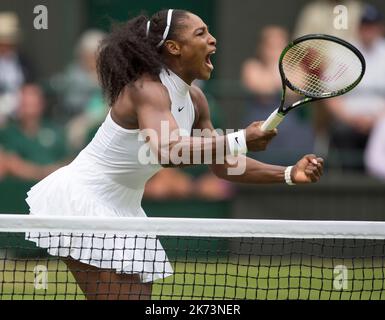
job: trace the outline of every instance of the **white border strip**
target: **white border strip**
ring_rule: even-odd
[[[119,217],[115,218],[62,216],[48,216],[14,215],[0,214],[0,232],[58,232],[91,233],[132,234],[138,235],[181,236],[214,237],[253,237],[286,238],[355,239],[385,239],[385,222],[363,221],[331,221],[277,220],[209,219],[169,218],[139,218]]]

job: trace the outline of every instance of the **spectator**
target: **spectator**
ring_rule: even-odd
[[[155,199],[159,200],[172,199],[198,198],[212,201],[220,201],[228,199],[233,196],[234,190],[227,182],[220,179],[210,173],[203,166],[203,170],[196,170],[197,167],[192,167],[188,170],[184,170],[172,168],[164,169],[158,173],[147,182],[144,195],[145,199]]]
[[[66,121],[84,112],[89,108],[93,98],[98,97],[101,90],[98,82],[96,68],[96,56],[99,45],[105,36],[103,32],[96,30],[88,30],[81,37],[75,51],[75,60],[68,66],[64,72],[54,77],[51,82],[52,88],[57,95],[61,103],[59,112]]]
[[[304,35],[320,33],[333,35],[351,42],[356,40],[362,11],[362,3],[358,0],[315,0],[308,3],[300,13],[296,24],[293,36],[297,38]],[[320,154],[326,157],[328,156],[329,140],[328,126],[330,121],[330,116],[323,102],[316,102],[317,107],[313,108],[313,125],[315,134],[314,137],[314,153]],[[336,26],[335,22],[341,23],[339,15],[347,13],[347,26]],[[344,6],[347,12],[335,11],[336,6]]]
[[[360,1],[354,0],[315,0],[306,5],[300,13],[297,21],[294,33],[295,38],[308,34],[320,33],[333,35],[344,39],[348,41],[354,41],[357,36],[357,31],[359,26],[362,9],[362,5]],[[335,7],[339,5],[342,5],[346,7],[347,11],[348,24],[347,28],[336,28],[335,22],[338,17],[334,11]]]
[[[262,100],[269,100],[281,90],[281,79],[278,70],[278,62],[282,51],[286,46],[288,42],[288,35],[286,30],[278,26],[267,26],[262,30],[260,40],[256,49],[256,56],[246,61],[243,66],[242,75],[243,84],[249,91],[262,97]]]
[[[65,160],[67,156],[67,151],[64,131],[51,123],[43,119],[43,115],[45,107],[45,103],[42,91],[37,85],[31,84],[25,84],[20,91],[19,105],[16,111],[16,120],[8,123],[6,127],[0,132],[0,143],[7,152],[3,155],[6,159],[6,168],[12,174],[27,179],[40,179],[47,175],[60,165],[59,162]]]
[[[385,81],[380,81],[385,73],[385,41],[383,38],[383,15],[375,7],[367,5],[364,10],[359,29],[358,41],[356,44],[365,57],[367,66],[366,73],[360,85],[347,95],[332,99],[326,101],[327,106],[334,118],[330,130],[330,156],[329,163],[335,166],[340,166],[344,169],[349,170],[357,170],[362,171],[364,168],[363,155],[369,135],[375,123],[385,112]]]
[[[193,182],[191,176],[185,174],[182,170],[174,168],[170,168],[168,169],[164,169],[159,172],[149,180],[146,184],[144,196],[145,199],[154,199],[158,200],[187,198],[193,196]]]
[[[0,148],[0,183],[7,174],[8,172],[7,166],[7,162],[6,159],[5,154],[1,148],[1,145]]]
[[[31,162],[23,159],[19,156],[13,153],[8,153],[2,152],[0,155],[0,165],[2,172],[0,172],[0,182],[3,177],[10,176],[8,177],[13,177],[30,182],[40,181],[41,180],[65,164],[65,163],[60,164],[42,165]]]
[[[373,129],[368,142],[367,147],[365,151],[365,157],[364,157],[366,169],[372,176],[376,177],[385,181],[385,117],[382,117],[376,124]]]
[[[32,80],[32,74],[31,69],[26,61],[19,51],[18,46],[20,39],[20,34],[19,21],[17,15],[11,12],[0,12],[0,124],[5,122],[8,116],[14,112],[17,106],[17,93],[24,82]]]
[[[250,94],[250,101],[246,109],[245,124],[253,120],[264,120],[279,106],[281,98],[282,86],[278,66],[279,57],[286,46],[288,42],[288,34],[286,30],[278,26],[267,26],[262,30],[260,40],[257,47],[256,56],[245,61],[243,65],[241,75],[243,84]],[[278,136],[272,141],[267,152],[261,153],[255,155],[259,160],[276,163],[280,162],[284,163],[293,161],[297,158],[304,152],[313,152],[313,131],[305,113],[310,110],[304,108],[289,115],[278,128],[279,132]],[[286,103],[290,103],[292,99],[292,95],[288,89]]]
[[[96,60],[98,48],[105,35],[103,32],[96,30],[88,30],[82,35],[76,48],[76,58],[74,62],[70,64],[64,72],[54,77],[51,82],[51,87],[59,102],[58,110],[54,112],[56,117],[65,122],[67,126],[69,145],[74,151],[81,149],[86,142],[88,132],[95,126],[98,126],[104,119],[107,113],[107,106],[103,98],[102,92],[98,82],[96,67]]]

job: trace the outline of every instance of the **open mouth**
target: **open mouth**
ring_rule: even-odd
[[[214,69],[213,65],[211,61],[211,57],[214,53],[215,55],[215,51],[213,51],[209,53],[206,57],[205,62],[208,67],[212,70]]]

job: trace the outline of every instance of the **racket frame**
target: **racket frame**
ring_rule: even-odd
[[[330,35],[322,34],[310,34],[298,38],[291,42],[283,51],[280,57],[279,62],[279,71],[281,76],[282,84],[282,92],[281,101],[280,105],[278,109],[278,114],[284,116],[290,111],[304,104],[311,102],[317,101],[323,99],[330,98],[342,95],[350,91],[356,87],[360,82],[365,74],[366,68],[366,63],[364,58],[361,52],[355,47],[351,44],[346,41],[336,37]],[[313,95],[302,90],[293,85],[286,77],[283,68],[283,60],[289,50],[294,46],[298,44],[308,40],[325,40],[334,42],[339,44],[349,49],[357,56],[360,61],[362,65],[362,70],[360,76],[350,85],[343,89],[333,92],[327,93],[321,96],[317,95]],[[284,108],[286,92],[286,87],[287,87],[294,92],[300,95],[305,96],[305,98],[296,102],[290,106],[286,108]]]

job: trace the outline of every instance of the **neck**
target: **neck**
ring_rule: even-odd
[[[181,67],[179,63],[175,63],[170,61],[167,61],[166,66],[174,73],[180,78],[187,84],[190,86],[195,79],[192,77],[186,74],[186,72],[184,72],[182,67]]]
[[[173,72],[180,78],[188,85],[191,86],[192,82],[196,79],[192,79],[194,78],[188,76],[179,69],[171,68],[170,66],[170,70]]]

